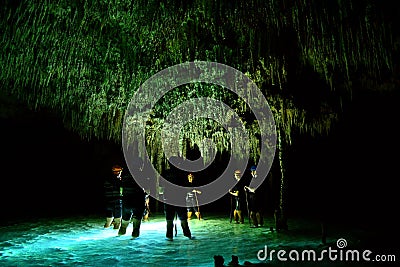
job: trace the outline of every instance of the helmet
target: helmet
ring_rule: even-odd
[[[122,167],[118,165],[114,165],[112,168],[113,173],[114,172],[117,172],[122,171],[123,168]]]
[[[255,171],[256,170],[256,166],[251,166],[250,171]]]

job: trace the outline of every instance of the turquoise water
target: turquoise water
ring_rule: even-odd
[[[226,266],[230,262],[232,254],[238,256],[240,265],[256,264],[260,266],[292,266],[289,261],[284,262],[274,258],[261,260],[256,256],[261,249],[259,256],[263,256],[266,246],[268,250],[297,250],[312,249],[316,251],[321,251],[329,246],[336,247],[336,240],[343,237],[349,246],[355,247],[358,241],[357,232],[350,232],[346,229],[335,229],[328,238],[328,245],[322,245],[320,240],[320,226],[318,222],[310,220],[295,220],[289,221],[289,231],[278,233],[270,231],[269,227],[273,225],[272,218],[265,218],[265,226],[260,228],[250,228],[250,223],[241,224],[229,223],[229,217],[219,214],[205,214],[205,220],[191,219],[189,224],[195,239],[191,240],[183,236],[179,225],[177,229],[177,234],[173,242],[165,240],[165,220],[163,214],[152,214],[149,221],[142,223],[140,238],[131,239],[132,225],[130,224],[125,236],[117,236],[117,230],[103,228],[104,218],[95,215],[59,218],[48,218],[11,224],[0,228],[0,266],[163,266],[214,266],[214,255],[220,255],[224,257]],[[296,266],[309,266],[313,262],[295,262]],[[354,266],[358,264],[348,262],[343,266]],[[333,263],[326,262],[332,266],[339,266],[339,262]],[[321,261],[315,266],[321,266]]]

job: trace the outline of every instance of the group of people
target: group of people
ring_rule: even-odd
[[[244,224],[243,207],[244,203],[246,203],[248,215],[253,228],[259,227],[263,225],[263,219],[260,200],[258,196],[260,195],[257,189],[248,185],[245,185],[247,179],[242,179],[241,176],[242,172],[239,170],[235,170],[234,177],[237,182],[233,188],[229,192],[231,195],[231,203],[230,222],[232,222],[232,218],[236,223]],[[257,170],[256,166],[250,167],[251,179],[257,179]]]
[[[139,186],[132,175],[128,172],[123,174],[123,168],[117,164],[112,167],[112,174],[108,176],[104,183],[106,214],[105,228],[113,227],[114,229],[118,229],[118,235],[125,235],[127,230],[128,225],[132,222],[133,227],[132,234],[133,239],[139,237],[141,222],[147,220],[150,213],[150,205],[149,207],[150,196],[145,189]],[[165,171],[162,176],[168,181],[174,184],[188,188],[186,195],[186,207],[174,205],[168,201],[176,192],[166,186],[163,192],[164,204],[164,212],[166,220],[166,239],[172,241],[174,236],[174,225],[176,234],[176,226],[173,221],[178,217],[184,236],[193,239],[193,237],[188,222],[194,213],[197,219],[201,220],[202,218],[198,201],[198,195],[203,193],[195,187],[193,173],[186,173],[179,168],[183,159],[180,157],[173,157],[169,160],[171,164]],[[244,224],[243,207],[246,204],[250,222],[251,221],[252,227],[259,227],[263,225],[263,220],[260,203],[256,188],[245,185],[246,179],[241,179],[241,170],[236,170],[233,175],[236,180],[236,184],[229,192],[231,195],[231,203],[230,222],[234,221],[239,224]],[[252,166],[250,170],[251,175],[251,179],[257,179],[257,174],[256,167]]]
[[[133,226],[132,237],[137,238],[140,234],[140,228],[142,220],[146,220],[150,212],[148,204],[149,196],[145,189],[140,187],[136,182],[133,176],[129,173],[123,174],[123,168],[119,165],[114,165],[111,170],[112,174],[107,176],[104,182],[104,187],[106,219],[104,226],[104,228],[108,228],[113,225],[113,229],[118,229],[118,235],[125,235],[129,224],[131,221]]]
[[[106,220],[104,228],[112,227],[118,230],[118,235],[125,235],[130,222],[133,226],[132,237],[137,238],[140,234],[141,221],[147,221],[150,213],[150,196],[145,189],[139,186],[132,175],[128,172],[123,174],[123,168],[119,165],[114,165],[111,170],[111,174],[107,176],[104,182],[104,188]],[[173,241],[173,234],[174,220],[177,216],[180,221],[184,236],[193,239],[188,223],[194,213],[200,221],[201,217],[197,196],[201,191],[191,187],[193,186],[194,174],[188,173],[186,181],[182,183],[181,173],[177,167],[171,167],[164,174],[167,180],[174,183],[189,187],[186,197],[187,207],[179,207],[169,204],[164,203],[164,211],[167,223],[167,229],[166,238]],[[169,195],[174,193],[167,190],[164,194],[164,200],[167,201]],[[178,160],[175,160],[176,164],[180,164]]]

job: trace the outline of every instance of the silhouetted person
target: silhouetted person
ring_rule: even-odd
[[[145,221],[148,221],[148,219],[150,215],[150,195],[147,193],[146,192],[145,199],[145,207],[143,215],[143,219],[141,220]]]
[[[195,188],[194,175],[190,172],[187,176],[187,182],[188,192],[186,196],[187,212],[187,216],[189,221],[190,220],[193,213],[194,212],[196,216],[200,221],[201,217],[198,201],[197,194],[201,194],[201,191],[200,191]]]
[[[259,188],[255,188],[248,186],[244,186],[244,190],[245,190],[248,203],[248,206],[252,223],[252,227],[259,227],[263,225],[262,209],[261,202],[261,201],[258,196],[259,194]],[[256,166],[252,166],[250,169],[251,175],[251,179],[257,179],[257,175]]]
[[[244,222],[243,211],[242,213],[244,194],[244,186],[240,176],[241,175],[241,171],[239,170],[235,170],[234,174],[234,178],[237,182],[237,184],[228,192],[230,193],[233,200],[232,204],[233,206],[233,218],[236,223],[240,223],[243,224]]]
[[[103,187],[104,188],[105,208],[106,222],[103,228],[108,228],[113,224],[115,229],[119,229],[121,221],[122,210],[121,187],[121,181],[122,167],[118,165],[114,165],[111,169],[112,173],[106,176]]]
[[[122,235],[126,234],[126,230],[131,220],[133,226],[132,237],[137,238],[140,233],[140,228],[145,208],[145,201],[146,193],[144,189],[138,184],[130,172],[122,176],[122,215],[122,222],[118,234]],[[135,175],[140,175],[142,166],[139,164],[133,164],[134,168],[136,168]],[[135,161],[140,161],[140,159],[136,159]]]
[[[166,239],[172,241],[173,237],[174,219],[176,215],[179,218],[184,236],[185,236],[191,239],[192,237],[187,218],[187,211],[186,207],[177,206],[166,203],[164,203],[164,211],[166,219],[167,226],[166,227]],[[185,182],[186,178],[182,175],[182,171],[177,167],[171,164],[170,168],[164,172],[164,178],[170,182],[176,185],[185,186]],[[168,201],[171,196],[176,193],[168,187],[164,187],[164,200]],[[177,157],[173,156],[168,160],[178,166],[181,164],[183,160],[181,157]]]

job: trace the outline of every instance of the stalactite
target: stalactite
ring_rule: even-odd
[[[277,148],[279,164],[280,176],[280,182],[279,203],[279,207],[275,208],[279,211],[274,214],[280,218],[276,218],[280,223],[286,226],[287,224],[287,201],[288,182],[287,178],[285,174],[286,167],[284,161],[285,163],[284,154],[284,149],[285,143],[280,129],[277,132]]]
[[[271,106],[274,116],[281,116],[281,122],[277,125],[284,141],[290,144],[293,131],[314,135],[328,133],[342,107],[342,100],[351,95],[352,79],[358,78],[356,74],[360,69],[378,80],[381,72],[392,67],[391,57],[386,48],[391,46],[390,34],[381,21],[370,0],[354,5],[353,1],[288,1],[281,3],[274,1],[206,1],[196,1],[186,4],[184,9],[172,3],[165,5],[158,2],[118,0],[71,3],[65,0],[43,2],[37,1],[22,1],[20,6],[12,9],[7,6],[0,7],[0,28],[3,36],[0,42],[0,82],[1,92],[12,94],[35,110],[45,106],[60,114],[67,128],[78,133],[85,139],[98,138],[121,142],[122,121],[125,108],[139,86],[154,74],[166,67],[186,61],[200,60],[215,61],[230,65],[245,73],[258,84]],[[323,102],[331,108],[311,111],[298,104],[288,87],[288,78],[310,65],[333,92],[326,93],[336,96],[331,102]],[[241,116],[246,117],[250,112],[246,105],[233,96],[226,96],[217,88],[197,86],[194,95],[205,90],[210,96],[232,105]],[[154,131],[158,131],[163,120],[154,118],[147,145],[151,145],[152,159],[159,164],[163,159],[156,153],[160,153],[160,137]],[[228,134],[213,124],[208,127],[216,132],[209,136],[215,141],[218,151],[229,151],[231,147]],[[249,127],[251,156],[254,160],[259,157],[256,128]],[[162,118],[172,105],[168,102],[167,106],[155,106],[155,112]],[[182,136],[198,144],[205,135],[199,131],[190,136]],[[281,108],[276,103],[282,100],[285,105]],[[289,32],[295,33],[285,40]],[[173,99],[185,99],[176,95]]]

